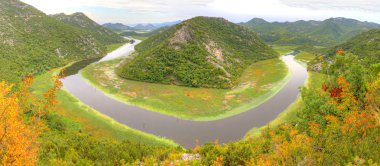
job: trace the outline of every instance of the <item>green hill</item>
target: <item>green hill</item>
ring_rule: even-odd
[[[85,30],[92,35],[95,39],[103,44],[108,44],[106,45],[117,43],[121,43],[126,41],[120,36],[112,31],[105,28],[98,24],[94,21],[89,18],[84,14],[80,12],[69,15],[67,15],[62,13],[50,16],[58,20],[74,26],[82,29]]]
[[[306,44],[311,45],[325,46],[338,45],[354,36],[366,31],[373,29],[380,28],[380,25],[378,24],[367,22],[362,22],[357,20],[344,18],[332,18],[322,21],[309,21],[283,22],[275,22],[271,23],[259,18],[255,18],[245,23],[240,24],[253,30],[259,34],[265,41],[272,44],[289,45],[302,45]]]
[[[335,55],[336,51],[340,48],[342,48],[346,51],[355,54],[361,58],[368,58],[368,60],[372,63],[380,63],[380,29],[374,29],[376,30],[371,30],[367,32],[362,33],[352,38],[346,42],[342,44],[332,48],[328,50],[328,55]]]
[[[136,47],[136,54],[131,58],[126,59],[123,65],[119,68],[118,73],[121,77],[133,80],[198,87],[227,88],[232,87],[245,68],[252,63],[262,60],[276,57],[277,53],[264,43],[256,34],[244,27],[232,23],[222,18],[200,17],[195,18],[185,21],[145,40]]]
[[[0,5],[0,80],[15,82],[19,81],[22,77],[28,74],[37,74],[55,67],[64,65],[75,60],[85,59],[103,56],[106,52],[106,48],[102,41],[98,41],[96,37],[82,28],[78,28],[50,17],[31,6],[17,0],[1,0]]]

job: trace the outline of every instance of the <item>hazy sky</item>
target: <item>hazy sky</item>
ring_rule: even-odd
[[[370,21],[380,23],[380,0],[21,0],[32,5],[48,14],[60,13],[63,12],[69,14],[75,12],[83,12],[96,21],[100,23],[113,22],[119,22],[127,24],[144,23],[153,23],[188,19],[195,16],[212,16],[223,17],[231,21],[236,22],[247,21],[254,17],[259,17],[271,21],[293,21],[302,19],[305,20],[321,20],[332,17],[345,17],[352,18],[364,21]]]

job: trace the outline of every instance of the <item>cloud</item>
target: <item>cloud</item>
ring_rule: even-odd
[[[214,0],[22,0],[25,2],[31,4],[36,7],[50,14],[59,12],[66,9],[71,8],[96,7],[120,9],[137,12],[168,12],[174,9],[177,10],[183,8],[183,9],[188,8],[194,8],[204,6],[213,1]]]
[[[328,9],[335,10],[358,10],[376,12],[380,12],[380,4],[379,0],[279,0],[283,3],[289,6],[296,7],[307,8],[315,10],[324,10]]]
[[[49,14],[64,12],[68,14],[75,12],[84,12],[99,23],[112,22],[120,22],[129,24],[155,22],[161,22],[187,19],[196,16],[209,16],[224,17],[232,21],[237,22],[246,21],[254,17],[260,17],[270,21],[281,21],[312,20],[321,20],[332,17],[345,17],[368,21],[380,22],[379,11],[380,13],[380,5],[379,0],[22,0]]]

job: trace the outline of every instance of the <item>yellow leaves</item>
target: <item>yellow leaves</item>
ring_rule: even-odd
[[[367,110],[376,111],[376,112],[380,112],[380,73],[377,74],[377,79],[373,82],[368,84],[367,87],[368,90],[366,96],[366,106],[365,106]]]
[[[0,156],[2,165],[34,165],[36,161],[37,157],[37,148],[33,142],[36,138],[36,134],[33,130],[35,127],[32,125],[26,125],[23,117],[22,116],[23,111],[19,106],[18,100],[16,95],[11,93],[11,86],[6,83],[2,82],[0,85],[0,91],[2,92],[0,98],[0,108],[1,112],[0,121],[0,143],[2,147],[0,150]]]
[[[42,112],[45,104],[45,100],[38,100],[29,90],[33,82],[33,78],[29,76],[24,79],[24,83],[20,85],[20,91],[12,93],[12,86],[4,82],[0,82],[0,148],[0,161],[2,165],[36,165],[38,152],[38,145],[36,141],[41,131],[41,124],[40,117],[46,112]],[[53,104],[55,100],[55,95],[51,95],[59,90],[62,85],[57,81],[54,87],[47,93],[50,93],[49,97],[45,97],[46,103],[49,103],[49,109],[53,108]],[[38,116],[34,115],[26,120],[24,117],[24,113],[30,111],[37,112]]]
[[[320,128],[320,124],[319,124],[315,122],[309,122],[309,130],[310,130],[312,134],[316,135],[320,135],[322,132],[322,130]]]

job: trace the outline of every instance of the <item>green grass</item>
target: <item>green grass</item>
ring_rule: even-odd
[[[300,61],[298,62],[302,62],[303,65],[305,65],[310,61],[314,59],[316,57],[312,54],[304,51],[301,51],[300,53],[295,56],[295,60]]]
[[[132,38],[143,41],[144,40],[150,37],[135,36],[131,36]]]
[[[153,145],[179,146],[172,141],[149,134],[144,133],[130,128],[115,121],[108,117],[103,115],[82,103],[68,92],[61,90],[57,95],[58,104],[54,113],[58,114],[62,118],[75,128],[99,138],[113,138],[119,140],[124,140],[137,141],[142,142],[146,144]],[[34,84],[32,88],[34,93],[40,95],[52,86],[52,76],[57,73],[58,70],[55,70],[36,77]]]
[[[275,45],[271,47],[273,48],[273,49],[281,55],[285,55],[285,54],[293,52],[293,50],[297,47],[295,46],[285,46]]]
[[[117,49],[124,45],[126,43],[117,43],[115,44],[107,45],[107,51],[108,53],[112,52]]]
[[[280,59],[275,58],[256,63],[246,69],[239,81],[239,85],[231,89],[222,89],[194,88],[181,86],[157,84],[128,80],[120,78],[114,72],[115,68],[121,59],[91,65],[84,69],[81,73],[89,82],[107,94],[123,102],[129,103],[154,111],[184,119],[199,121],[207,121],[221,119],[241,113],[259,105],[267,100],[277,93],[287,82],[290,79],[287,67]]]
[[[297,113],[304,105],[303,101],[301,96],[299,96],[296,101],[292,103],[289,107],[280,114],[273,120],[265,126],[263,126],[259,128],[254,128],[246,134],[252,137],[259,135],[262,131],[268,127],[273,128],[275,128],[281,124],[285,123],[289,123],[293,122],[297,120]],[[322,86],[325,75],[319,73],[313,72],[309,72],[308,75],[308,79],[306,85],[308,87],[320,87]]]

